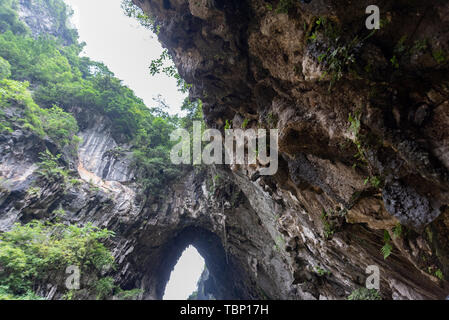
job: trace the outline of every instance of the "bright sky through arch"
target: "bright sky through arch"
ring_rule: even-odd
[[[163,300],[186,300],[193,292],[197,290],[197,283],[204,268],[205,263],[203,258],[193,246],[189,246],[183,253],[171,274],[167,284]]]
[[[156,106],[154,100],[160,93],[170,107],[169,114],[180,113],[180,108],[185,96],[177,90],[175,79],[162,75],[151,76],[149,70],[151,60],[159,58],[163,50],[155,35],[149,30],[141,26],[138,21],[125,15],[121,7],[121,0],[65,0],[75,12],[72,22],[78,30],[80,37],[80,41],[84,41],[88,44],[82,54],[88,56],[93,60],[103,62],[114,73],[116,77],[124,81],[124,84],[131,88],[138,97],[142,98],[148,107]]]

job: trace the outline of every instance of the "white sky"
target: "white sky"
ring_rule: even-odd
[[[141,26],[135,19],[127,17],[121,8],[121,0],[65,0],[75,11],[72,21],[78,29],[81,41],[85,41],[87,45],[83,53],[93,60],[103,62],[114,73],[116,77],[124,81],[124,84],[131,88],[138,97],[142,98],[148,107],[157,105],[153,100],[158,94],[162,95],[169,106],[171,115],[179,112],[185,96],[177,91],[175,79],[162,75],[151,76],[148,69],[152,60],[158,58],[163,50],[155,35],[149,30]]]
[[[93,60],[102,62],[120,79],[129,87],[150,107],[155,105],[153,98],[161,94],[169,106],[171,115],[179,112],[185,96],[177,91],[176,80],[163,75],[151,76],[148,68],[152,60],[158,58],[163,50],[155,35],[151,31],[144,28],[134,19],[126,17],[121,8],[121,0],[65,0],[75,11],[72,22],[79,31],[80,41],[84,41],[88,44],[82,54],[88,56]],[[204,268],[204,260],[194,247],[190,246],[183,254],[171,275],[170,280],[166,287],[165,300],[186,300],[197,288],[197,282]]]
[[[178,262],[171,274],[169,282],[167,284],[165,294],[162,300],[186,300],[197,288],[197,283],[204,268],[204,259],[193,246],[189,246],[184,252]]]

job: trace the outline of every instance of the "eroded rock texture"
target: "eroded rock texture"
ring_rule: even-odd
[[[382,28],[373,35],[365,27],[365,8],[371,3],[367,1],[319,0],[304,1],[219,0],[135,0],[160,26],[159,38],[171,54],[183,77],[192,84],[191,97],[203,99],[205,119],[209,127],[223,129],[227,119],[235,127],[280,128],[280,167],[275,176],[258,176],[258,166],[186,168],[182,176],[164,192],[164,198],[154,198],[152,190],[143,193],[138,187],[128,147],[117,142],[111,133],[111,124],[106,117],[75,108],[71,110],[80,125],[83,142],[76,155],[63,151],[63,160],[81,180],[69,188],[61,182],[47,183],[36,174],[39,153],[47,149],[60,152],[52,142],[14,128],[13,132],[0,134],[0,230],[7,230],[16,222],[27,222],[33,219],[54,219],[55,209],[65,208],[67,222],[90,223],[113,230],[117,235],[106,244],[114,251],[118,269],[107,271],[123,289],[142,288],[141,299],[161,299],[171,271],[184,248],[193,243],[205,259],[209,273],[202,292],[218,299],[345,299],[353,290],[365,285],[367,265],[377,265],[380,269],[380,293],[384,299],[442,299],[448,295],[449,253],[448,233],[449,97],[447,70],[449,27],[449,5],[443,1],[380,1]],[[61,298],[63,279],[49,279],[50,286],[38,289],[38,294],[54,299]],[[381,253],[386,230],[394,250],[386,260]]]
[[[447,58],[449,33],[449,7],[446,1],[377,1],[381,11],[381,29],[374,33],[365,28],[365,9],[373,1],[313,0],[308,3],[297,1],[227,0],[133,0],[148,14],[154,18],[160,30],[159,39],[171,54],[182,76],[193,85],[190,96],[203,99],[205,119],[209,127],[223,129],[227,119],[236,128],[249,121],[248,127],[279,128],[281,160],[279,172],[274,177],[261,177],[252,183],[257,167],[234,167],[233,179],[244,193],[262,229],[275,243],[280,242],[281,265],[259,263],[268,251],[251,250],[248,255],[255,259],[254,277],[258,286],[277,276],[283,281],[276,281],[279,295],[267,291],[268,297],[340,299],[365,282],[367,265],[379,265],[381,272],[381,293],[384,298],[407,299],[443,299],[449,292],[447,282],[435,276],[436,269],[448,275],[449,155]],[[380,252],[384,244],[384,229],[390,234],[394,250],[386,260]],[[257,236],[253,223],[238,225],[251,237]],[[225,214],[229,229],[235,219]],[[400,222],[403,232],[393,234]],[[321,269],[331,272],[324,275]]]
[[[66,214],[61,218],[70,223],[83,224],[89,222],[115,231],[116,235],[107,245],[112,248],[117,264],[117,269],[109,272],[124,289],[142,288],[142,299],[161,299],[171,272],[185,248],[193,244],[206,260],[210,271],[205,294],[211,293],[216,298],[252,299],[266,297],[286,298],[292,278],[285,269],[286,264],[280,250],[273,252],[275,244],[271,234],[267,231],[248,199],[236,185],[232,174],[225,168],[186,169],[178,182],[167,189],[163,198],[155,200],[150,189],[146,195],[136,185],[129,157],[123,150],[121,154],[114,152],[118,145],[110,134],[107,119],[98,114],[79,134],[84,139],[76,157],[64,155],[64,160],[71,164],[79,178],[74,186],[60,181],[49,183],[36,173],[39,152],[54,148],[51,142],[32,135],[26,136],[20,130],[0,135],[1,184],[0,209],[0,230],[7,231],[17,222],[25,223],[35,219],[55,220],[57,209],[64,208]],[[64,290],[64,278],[59,277],[48,280],[50,286],[38,289],[38,293],[48,298],[58,299]],[[84,297],[89,298],[93,294],[86,290]],[[76,114],[79,122],[83,114]],[[270,204],[262,202],[263,207]],[[86,281],[90,275],[84,275]],[[258,279],[264,279],[259,285]]]

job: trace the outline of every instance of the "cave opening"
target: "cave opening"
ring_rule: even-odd
[[[190,297],[196,297],[198,293],[197,291],[198,282],[205,271],[205,260],[194,246],[189,245],[182,254],[171,273],[165,289],[163,300],[186,300]]]
[[[201,227],[190,226],[177,231],[175,236],[171,237],[170,241],[160,248],[162,255],[158,258],[157,269],[151,272],[156,275],[155,292],[157,299],[167,299],[166,294],[167,285],[176,266],[182,261],[181,258],[184,252],[190,247],[194,247],[202,258],[204,258],[205,267],[196,271],[202,274],[203,270],[205,271],[201,288],[201,295],[197,299],[216,299],[220,300],[225,299],[238,299],[246,296],[240,287],[242,283],[242,274],[237,267],[233,265],[231,257],[228,259],[220,238],[218,235]],[[181,274],[187,275],[193,271],[185,267]],[[197,290],[196,281],[194,289]]]

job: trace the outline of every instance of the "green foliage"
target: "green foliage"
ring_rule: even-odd
[[[55,210],[54,209],[53,214],[58,217],[62,217],[66,215],[66,211],[62,208],[60,208]]]
[[[39,187],[30,187],[27,191],[27,195],[31,196],[32,197],[38,196],[40,194],[41,190],[41,188]]]
[[[421,39],[423,40],[417,40],[415,41],[413,47],[410,49],[410,53],[413,54],[419,54],[425,52],[428,48],[428,44],[426,39]]]
[[[330,221],[331,216],[323,209],[322,211],[321,220],[323,224],[324,228],[323,232],[326,240],[330,239],[334,235],[335,231],[334,225],[333,224],[331,220]]]
[[[101,278],[95,282],[94,286],[97,300],[101,300],[109,296],[113,293],[115,287],[114,280],[112,277],[104,277],[106,278]]]
[[[399,63],[398,59],[396,55],[394,55],[390,60],[391,63],[394,68],[398,69],[399,67]]]
[[[276,127],[279,120],[278,115],[270,112],[270,113],[267,114],[266,119],[267,123],[271,129]]]
[[[402,226],[399,222],[395,227],[394,226],[392,230],[394,237],[395,238],[400,238],[402,236],[403,230]]]
[[[297,3],[298,5],[299,1],[297,0],[280,0],[280,1],[277,6],[275,12],[279,14],[282,13],[283,13],[287,14],[290,10],[294,8]]]
[[[220,178],[222,177],[218,174],[214,176],[213,179],[213,180],[215,184],[219,184],[220,183],[222,178]]]
[[[42,137],[49,136],[58,146],[63,147],[70,144],[75,147],[79,141],[75,135],[78,130],[78,126],[76,120],[71,114],[64,112],[61,108],[54,106],[49,109],[40,108],[34,101],[30,93],[27,89],[29,85],[27,82],[19,82],[12,80],[5,79],[0,81],[0,107],[4,108],[5,106],[19,107],[22,116],[19,120],[23,129],[27,129],[32,131]],[[0,116],[4,125],[12,126],[14,121]]]
[[[11,67],[8,61],[4,59],[0,56],[0,80],[4,79],[5,78],[9,78],[11,75]]]
[[[66,182],[68,177],[68,173],[66,169],[59,164],[59,160],[61,155],[54,156],[50,151],[46,150],[45,152],[40,153],[40,162],[38,163],[38,167],[37,174],[45,178],[49,182],[53,182],[62,181]]]
[[[142,289],[122,290],[119,286],[115,285],[113,277],[105,277],[97,280],[92,286],[93,292],[95,292],[97,300],[101,300],[105,299],[109,297],[113,297],[118,300],[134,300],[142,293]]]
[[[320,277],[329,276],[332,274],[330,271],[324,269],[319,266],[315,266],[315,271]]]
[[[443,280],[444,280],[444,276],[441,270],[439,269],[435,271],[435,275],[438,279]]]
[[[135,300],[141,293],[142,295],[143,290],[139,289],[125,290],[118,289],[118,291],[116,295],[114,296],[119,300]]]
[[[384,245],[381,249],[381,252],[384,257],[384,259],[386,259],[391,255],[393,248],[391,241],[392,240],[390,234],[387,230],[384,230]],[[399,222],[397,225],[392,228],[393,237],[396,239],[401,237],[402,236],[404,232],[403,227]]]
[[[153,77],[157,74],[165,74],[166,76],[175,78],[177,82],[178,90],[183,93],[187,93],[192,86],[188,84],[182,78],[179,74],[175,66],[174,65],[170,55],[169,56],[168,50],[165,49],[162,53],[158,59],[152,60],[149,69],[150,69],[150,73]]]
[[[81,75],[76,73],[77,70],[72,70],[68,59],[64,54],[65,52],[60,50],[61,46],[56,39],[46,36],[40,36],[36,39],[27,36],[17,35],[9,31],[0,35],[0,55],[10,63],[11,67],[12,79],[22,81],[27,80],[34,84],[41,84],[48,85],[54,83],[68,82],[76,79]]]
[[[187,97],[184,101],[182,106],[181,107],[182,112],[186,112],[186,116],[181,119],[179,125],[184,128],[190,131],[192,130],[194,121],[201,121],[204,127],[205,127],[203,113],[203,105],[201,100],[192,101]]]
[[[348,117],[348,120],[350,124],[350,130],[353,134],[354,136],[354,140],[352,140],[357,149],[357,153],[353,157],[360,163],[364,165],[368,163],[368,162],[365,157],[365,149],[362,143],[362,136],[360,132],[361,130],[361,116],[360,112],[357,112],[353,115],[350,113]],[[357,162],[354,165],[354,167],[357,166]]]
[[[224,130],[228,130],[231,129],[232,125],[231,126],[232,120],[230,122],[227,118],[225,121],[225,123]]]
[[[0,298],[8,298],[19,299],[34,298],[32,289],[46,279],[50,274],[64,273],[67,266],[76,264],[83,271],[95,272],[99,274],[102,269],[113,264],[114,260],[110,252],[99,240],[106,239],[114,235],[110,230],[96,228],[91,224],[80,227],[74,225],[54,224],[38,221],[34,221],[24,225],[16,224],[13,229],[0,235],[0,274]]]
[[[372,176],[365,179],[364,183],[366,186],[369,182],[374,188],[380,188],[382,184],[382,179],[377,176]]]
[[[192,119],[181,120],[176,117],[171,117],[160,108],[149,108],[104,65],[79,56],[84,46],[76,41],[66,41],[46,35],[33,38],[27,33],[17,33],[10,28],[0,35],[0,56],[10,64],[11,79],[0,80],[0,108],[20,106],[24,113],[19,116],[20,127],[34,132],[42,137],[48,136],[61,148],[70,143],[73,153],[80,139],[75,135],[78,130],[76,120],[66,112],[75,106],[81,108],[86,112],[93,111],[106,115],[112,122],[113,137],[117,142],[130,144],[133,152],[133,164],[137,169],[138,183],[143,187],[150,188],[156,193],[161,190],[168,180],[176,176],[179,171],[169,162],[169,153],[173,143],[169,141],[169,133],[180,125],[187,125]],[[61,0],[34,2],[29,5],[43,5],[53,14],[60,25],[64,24],[71,12]],[[152,71],[162,72],[177,78],[182,90],[188,90],[188,86],[182,81],[173,65],[165,65],[165,60],[171,60],[165,52],[160,69]],[[0,131],[12,131],[19,125],[12,119],[7,119],[5,113],[0,109]],[[131,16],[139,18],[143,23],[150,23],[150,18],[144,17],[137,7],[126,0],[124,6]],[[195,103],[192,111],[201,109],[201,103]],[[27,89],[28,82],[32,84],[33,97]],[[64,36],[65,31],[61,29],[59,33]]]
[[[20,119],[23,129],[31,130],[41,137],[45,136],[40,117],[41,110],[32,99],[31,95],[27,89],[29,84],[6,79],[0,81],[0,108],[4,108],[8,106],[19,106],[22,117]],[[13,125],[11,120],[2,115],[2,122],[6,125],[10,127]]]
[[[276,237],[275,242],[274,249],[279,252],[285,249],[285,247],[286,243],[284,238],[280,235]]]
[[[241,127],[243,128],[241,129],[246,129],[247,126],[249,122],[249,119],[245,118],[243,122]]]
[[[137,19],[142,26],[149,29],[157,34],[159,34],[160,30],[160,26],[157,25],[154,18],[148,15],[142,11],[142,9],[137,6],[130,0],[122,0],[122,4],[121,5],[123,10],[127,16],[133,18]]]
[[[361,126],[360,119],[360,113],[355,113],[357,114],[353,115],[350,113],[348,119],[348,120],[350,123],[350,129],[352,133],[356,136],[359,134]]]
[[[330,76],[330,81],[329,90],[331,90],[334,84],[342,78],[345,72],[349,71],[353,71],[353,67],[356,62],[356,58],[365,41],[374,34],[375,30],[363,38],[356,35],[349,41],[343,37],[344,33],[339,25],[330,19],[323,17],[318,17],[312,27],[311,35],[308,38],[317,48],[322,53],[317,56],[318,62],[324,66],[326,70],[322,77],[323,78],[328,75]]]
[[[60,108],[54,105],[51,109],[44,109],[42,117],[43,125],[45,131],[48,135],[50,137],[61,146],[67,145],[79,140],[75,136],[79,129],[76,121],[74,117],[70,114],[65,112]]]
[[[432,52],[433,57],[438,64],[444,64],[448,60],[446,55],[444,51],[441,49],[437,50]]]
[[[55,18],[54,21],[55,25],[53,27],[61,40],[63,40],[64,44],[69,45],[76,43],[78,40],[78,33],[76,29],[70,29],[70,19],[74,13],[72,9],[66,5],[63,0],[32,0],[33,5],[39,6],[38,8],[46,7],[51,16]]]
[[[379,290],[374,289],[360,288],[355,290],[349,295],[347,299],[350,300],[382,300],[382,299],[378,291]]]
[[[0,32],[5,32],[9,30],[10,31],[17,34],[24,34],[28,32],[28,29],[24,23],[20,21],[17,11],[18,1],[16,0],[2,0],[0,3]]]
[[[0,285],[0,301],[5,300],[10,300],[8,301],[15,300],[27,300],[25,301],[34,300],[45,300],[45,298],[39,296],[30,290],[25,291],[24,293],[20,295],[16,295],[12,293],[10,291],[8,286],[6,286]]]
[[[391,238],[388,231],[386,229],[384,232],[384,245],[381,249],[381,253],[382,253],[385,260],[391,255],[393,247],[392,248],[391,242]]]
[[[82,184],[82,181],[78,179],[74,178],[70,178],[72,179],[68,179],[70,180],[68,181],[71,186],[76,187]]]

